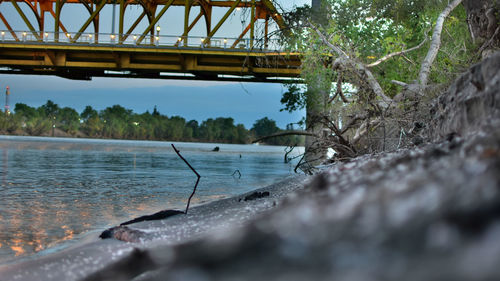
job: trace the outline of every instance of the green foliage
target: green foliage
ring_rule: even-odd
[[[51,120],[45,117],[40,116],[36,116],[36,117],[30,119],[26,121],[25,125],[25,129],[26,131],[29,135],[38,136],[42,135],[47,134],[49,133],[53,125]]]
[[[20,129],[21,125],[20,117],[15,115],[11,114],[8,115],[2,112],[0,112],[0,132],[13,133]]]
[[[264,118],[257,120],[252,127],[251,131],[255,136],[257,138],[269,136],[273,135],[282,131],[280,128],[278,128],[275,121],[264,117]],[[294,136],[281,136],[276,138],[267,139],[265,142],[269,144],[277,145],[281,145],[294,146],[304,143],[304,139],[300,137]],[[292,128],[286,128],[289,129],[294,129]]]
[[[234,124],[234,118],[225,118],[207,119],[200,124],[195,120],[187,121],[179,116],[168,117],[161,114],[155,106],[153,113],[146,112],[141,114],[135,114],[130,110],[118,105],[106,108],[99,112],[88,105],[79,115],[74,109],[67,107],[62,108],[49,100],[45,105],[35,108],[21,103],[15,104],[15,112],[9,116],[1,113],[0,120],[0,132],[5,133],[22,133],[21,129],[28,135],[50,135],[53,126],[71,135],[82,133],[90,137],[99,138],[133,139],[142,140],[196,141],[205,142],[236,143],[242,144],[249,143],[254,136],[241,124]],[[271,143],[284,146],[291,142],[289,139],[283,138]],[[273,120],[265,118],[265,122],[273,124],[273,131],[279,130]],[[300,143],[294,140],[295,144]]]
[[[271,120],[266,117],[263,118],[258,120],[254,123],[254,124],[251,130],[254,132],[257,137],[259,137],[268,136],[276,133],[280,130],[279,129],[276,125],[275,121]]]
[[[84,121],[86,121],[90,119],[98,116],[98,112],[95,110],[90,106],[86,106],[85,108],[80,115],[80,118]]]
[[[30,119],[36,117],[38,114],[37,110],[34,108],[22,103],[16,103],[14,111],[17,114],[15,115],[26,119]]]
[[[65,108],[60,109],[56,117],[56,120],[62,130],[72,135],[74,135],[78,132],[80,124],[80,117],[78,113],[74,109],[67,107],[63,107]]]
[[[46,104],[41,106],[39,109],[39,112],[44,115],[48,117],[50,117],[54,116],[58,113],[59,109],[59,106],[52,101],[50,100],[48,100]]]
[[[331,43],[339,47],[351,58],[365,64],[369,64],[388,54],[408,49],[420,44],[426,37],[431,35],[434,24],[441,11],[448,5],[448,1],[432,0],[324,0],[320,13],[314,13],[310,7],[301,7],[285,16],[288,25],[294,27],[282,37],[290,50],[297,50],[304,54],[302,69],[302,77],[310,89],[321,89],[325,92],[334,87],[338,77],[331,67],[337,55],[330,50],[308,26],[309,21],[319,28]],[[440,51],[431,73],[430,81],[434,83],[448,83],[464,66],[469,65],[477,59],[468,31],[464,7],[459,6],[452,13],[445,23]],[[391,79],[410,83],[417,78],[420,65],[427,52],[429,40],[423,47],[415,51],[388,60],[371,69],[387,96],[393,97],[402,89],[391,83]],[[315,91],[306,92],[297,87],[289,86],[289,90],[284,94],[282,101],[285,110],[289,111],[303,108],[305,101],[313,103]],[[344,83],[351,83],[359,94],[363,94],[365,89],[364,78],[353,72],[343,73]]]

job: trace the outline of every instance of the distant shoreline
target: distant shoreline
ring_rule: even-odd
[[[240,144],[244,145],[246,144],[250,145],[255,143],[249,142],[244,143],[232,142],[226,142],[218,140],[210,141],[202,140],[198,139],[182,140],[168,140],[146,139],[122,138],[94,137],[89,136],[80,131],[74,135],[68,134],[61,130],[56,128],[54,136],[50,134],[35,135],[31,135],[23,132],[23,133],[18,132],[16,133],[9,133],[4,131],[0,131],[0,136],[10,136],[29,137],[52,138],[84,139],[109,140],[139,141],[145,141],[168,142],[173,142],[200,143],[223,144]],[[279,144],[262,142],[258,142],[257,145],[282,146],[286,146],[288,145],[277,143]],[[298,146],[303,146],[303,144],[299,144]]]

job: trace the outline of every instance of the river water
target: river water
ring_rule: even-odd
[[[0,136],[0,264],[43,254],[69,246],[91,232],[96,232],[136,217],[169,208],[177,208],[183,210],[196,181],[196,176],[174,152],[169,142],[78,139]],[[181,153],[202,176],[196,194],[190,204],[198,204],[236,195],[273,183],[293,174],[294,163],[284,164],[284,147],[270,146],[191,143],[174,143]],[[216,146],[220,147],[219,153],[211,150]],[[304,150],[295,150],[295,155]],[[234,173],[237,169],[242,174]]]

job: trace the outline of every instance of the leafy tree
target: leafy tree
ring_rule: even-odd
[[[29,119],[26,123],[25,129],[28,134],[31,135],[38,136],[42,135],[47,134],[49,133],[53,125],[52,121],[49,119],[43,116],[36,116],[36,117]]]
[[[192,138],[197,139],[200,137],[199,134],[199,126],[198,121],[194,120],[191,120],[186,123],[186,128],[192,129],[191,130],[192,134]]]
[[[248,142],[249,137],[249,133],[247,129],[245,128],[243,124],[238,124],[236,127],[236,134],[235,141],[233,142],[240,144],[244,144]]]
[[[268,117],[264,117],[264,118],[257,120],[254,124],[251,130],[254,132],[257,137],[259,137],[268,136],[278,132],[280,130],[277,126],[275,121],[267,118]]]
[[[219,134],[220,129],[216,128],[214,119],[210,118],[201,123],[199,130],[200,130],[200,139],[201,139],[208,142],[214,142]]]
[[[334,0],[323,0],[321,9],[312,9],[306,6],[295,10],[285,17],[291,29],[283,38],[291,49],[303,52],[302,77],[308,85],[307,89],[291,85],[283,97],[284,110],[290,111],[306,107],[308,112],[306,124],[309,129],[319,122],[332,133],[324,135],[325,130],[311,131],[323,147],[329,146],[335,149],[340,157],[353,157],[367,145],[361,142],[369,134],[378,134],[377,128],[390,126],[395,133],[408,127],[402,120],[415,120],[416,111],[406,111],[408,107],[415,109],[415,105],[432,88],[427,85],[446,84],[464,66],[477,59],[467,28],[465,11],[461,6],[457,7],[461,1],[417,0],[360,0],[356,1]],[[429,32],[433,35],[432,40],[428,36]]]
[[[104,123],[100,118],[98,115],[92,115],[94,116],[89,117],[81,126],[82,131],[90,137],[101,137],[103,132],[104,124]]]
[[[55,117],[59,111],[59,106],[52,101],[50,100],[48,100],[45,105],[43,105],[39,108],[40,110],[40,112],[44,113],[45,116],[50,117]]]
[[[123,107],[119,105],[113,105],[112,107],[108,107],[101,112],[100,115],[103,119],[119,119],[124,121],[128,121],[132,115],[132,110],[128,109],[126,109]]]
[[[56,119],[58,123],[58,124],[62,130],[72,135],[74,135],[78,132],[80,125],[80,116],[77,112],[77,111],[73,109],[68,107],[64,107],[58,111],[58,114]]]
[[[233,142],[237,138],[235,125],[234,124],[234,119],[232,118],[224,118],[220,117],[220,118],[215,119],[215,126],[220,129],[218,129],[218,133],[217,138],[220,141],[229,142]]]
[[[160,115],[159,110],[158,112],[157,108],[155,104],[154,109],[152,115],[155,116],[155,117]]]
[[[184,134],[185,120],[185,119],[179,116],[172,116],[168,121],[166,125],[166,129],[167,135],[166,133],[166,138],[170,140],[178,141],[182,140]]]
[[[83,121],[87,121],[88,119],[97,117],[98,116],[98,112],[90,106],[86,106],[85,108],[80,115],[80,117]]]
[[[119,105],[115,105],[111,107],[108,107],[102,111],[99,114],[104,123],[103,130],[103,136],[110,138],[117,138],[119,139],[126,138],[129,136],[127,135],[130,126],[133,126],[131,119],[132,115],[132,110],[126,109]]]
[[[16,103],[15,106],[14,111],[17,117],[18,116],[19,116],[25,119],[30,119],[35,117],[39,114],[38,113],[36,109],[37,108],[31,107],[23,103]]]
[[[17,130],[21,128],[22,124],[21,116],[20,116],[13,114],[4,114],[0,113],[0,130],[1,132],[12,133],[16,132]]]

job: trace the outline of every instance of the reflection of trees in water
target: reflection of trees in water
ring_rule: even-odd
[[[8,150],[4,148],[3,150],[2,148],[2,186],[5,187],[7,186],[8,165]],[[0,220],[1,222],[1,218],[0,216]]]

